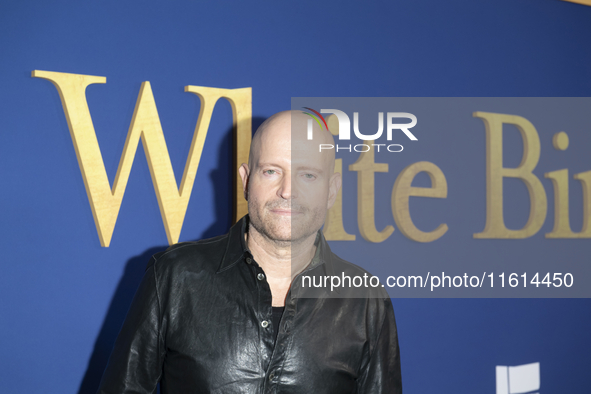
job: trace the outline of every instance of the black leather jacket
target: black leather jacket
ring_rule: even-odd
[[[315,289],[321,293],[307,297],[297,276],[287,296],[276,344],[274,342],[270,288],[262,270],[253,259],[245,244],[244,233],[249,228],[247,215],[225,235],[202,241],[177,244],[152,257],[118,338],[101,383],[99,394],[154,393],[160,380],[162,394],[205,393],[383,393],[394,394],[401,393],[400,361],[396,327],[391,300],[383,290],[377,297],[347,298],[347,290]],[[365,271],[339,258],[331,252],[323,236],[319,231],[316,255],[302,275],[363,275]]]

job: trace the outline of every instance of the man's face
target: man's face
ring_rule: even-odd
[[[327,211],[334,202],[340,183],[340,174],[333,174],[330,154],[318,154],[318,141],[307,141],[305,127],[299,133],[295,132],[292,140],[292,118],[289,113],[284,113],[271,121],[253,143],[251,167],[244,165],[239,169],[244,183],[247,183],[247,195],[250,223],[256,230],[270,240],[278,242],[298,242],[316,233],[323,225]]]

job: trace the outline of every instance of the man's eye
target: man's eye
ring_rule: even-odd
[[[313,174],[304,174],[304,177],[308,179],[314,179],[315,177],[315,175]]]
[[[264,173],[271,175],[275,174],[276,171],[274,170],[265,170]]]

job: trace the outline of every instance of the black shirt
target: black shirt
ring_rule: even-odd
[[[272,307],[272,316],[274,332],[274,342],[276,342],[278,333],[279,331],[279,326],[283,312],[284,312],[285,307]]]

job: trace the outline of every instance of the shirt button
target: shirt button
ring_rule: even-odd
[[[265,320],[261,322],[261,326],[264,328],[267,328],[269,326],[269,322]]]
[[[248,264],[252,264],[252,259],[250,258],[246,258],[247,265]]]
[[[273,380],[275,376],[274,372],[271,372],[269,376],[269,379],[270,381]]]
[[[257,276],[257,278],[260,282],[261,281],[265,279],[265,275],[263,273],[259,273]]]

